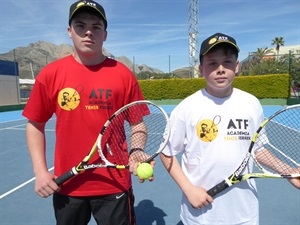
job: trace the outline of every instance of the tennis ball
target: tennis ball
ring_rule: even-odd
[[[153,170],[152,166],[148,163],[142,163],[138,165],[137,169],[137,173],[138,177],[143,179],[145,179],[143,180],[148,179],[152,176],[154,171]]]

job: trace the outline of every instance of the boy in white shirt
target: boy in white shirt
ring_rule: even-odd
[[[172,177],[181,189],[183,193],[180,216],[182,221],[185,225],[215,225],[226,224],[255,225],[259,224],[259,208],[256,185],[254,179],[239,183],[232,188],[229,188],[214,199],[205,192],[221,181],[237,168],[247,152],[252,136],[264,119],[262,106],[255,96],[233,87],[232,84],[239,68],[238,54],[239,50],[235,40],[226,34],[217,33],[203,40],[200,51],[200,72],[206,81],[206,87],[187,97],[174,109],[170,117],[172,129],[170,140],[161,157],[163,163]],[[182,161],[181,166],[175,157],[182,152]],[[248,174],[252,171],[252,164],[246,168]]]
[[[235,40],[226,34],[216,33],[202,42],[200,52],[200,64],[199,69],[206,82],[206,87],[187,97],[172,111],[170,119],[172,128],[169,143],[161,155],[161,160],[168,171],[183,192],[180,217],[184,225],[259,225],[259,207],[256,184],[254,179],[247,180],[228,188],[213,199],[206,191],[220,182],[230,174],[237,169],[247,152],[252,137],[264,119],[262,106],[257,98],[248,93],[233,87],[232,84],[239,68],[238,54],[239,50]],[[300,178],[294,178],[289,180],[291,184],[300,190]],[[245,169],[244,173],[251,173],[254,165],[251,161]],[[181,167],[175,156],[182,152],[182,158]]]

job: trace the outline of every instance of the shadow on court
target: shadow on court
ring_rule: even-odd
[[[137,223],[138,224],[148,225],[152,225],[155,222],[156,225],[165,225],[166,223],[164,217],[166,217],[167,216],[165,212],[161,209],[157,207],[155,207],[153,201],[146,199],[141,201],[140,201],[136,207],[135,208]]]

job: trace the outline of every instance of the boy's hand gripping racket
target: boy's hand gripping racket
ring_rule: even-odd
[[[292,105],[278,111],[263,122],[253,137],[247,153],[244,159],[238,169],[226,179],[207,191],[208,194],[213,197],[230,186],[245,180],[252,178],[296,178],[300,177],[300,105]],[[256,165],[263,173],[242,174],[248,163],[251,157]]]
[[[97,140],[88,155],[76,166],[59,177],[54,180],[58,186],[60,185],[73,177],[86,170],[91,169],[107,167],[119,169],[128,169],[130,161],[139,163],[144,162],[150,162],[163,150],[166,145],[170,135],[170,128],[168,116],[162,108],[151,102],[143,100],[144,101],[139,101],[133,102],[123,107],[114,113],[104,125],[99,134]],[[98,151],[100,163],[94,164],[88,164],[92,156]]]

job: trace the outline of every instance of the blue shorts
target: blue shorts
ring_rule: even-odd
[[[87,225],[90,220],[92,215],[98,225],[136,225],[136,222],[134,210],[134,196],[131,188],[126,192],[110,195],[102,196],[80,197],[72,197],[56,193],[53,197],[53,203],[56,221],[57,221],[56,225]]]

